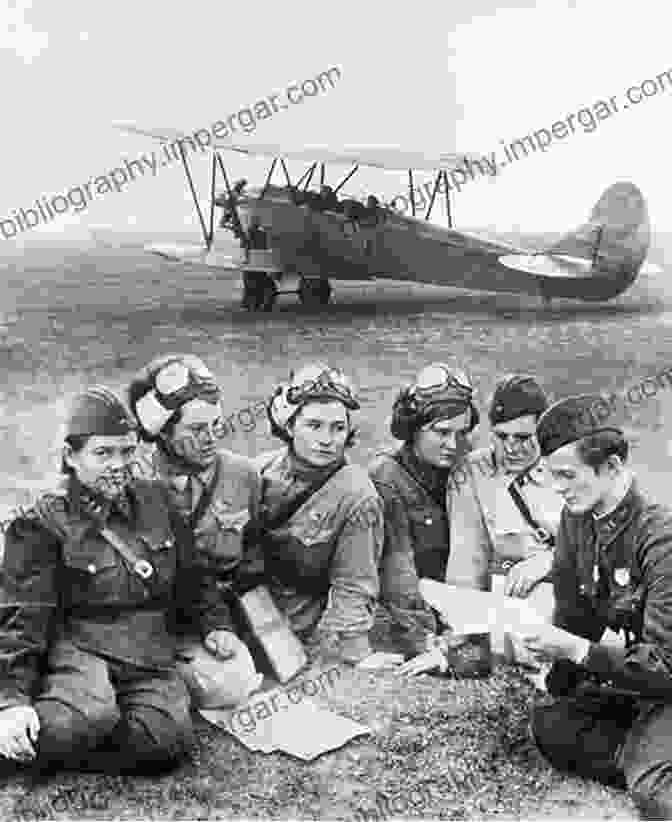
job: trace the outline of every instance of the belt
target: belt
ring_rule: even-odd
[[[131,612],[146,611],[164,612],[170,609],[173,605],[171,600],[161,598],[144,602],[132,603],[102,603],[98,604],[84,603],[71,606],[65,609],[65,617],[78,618],[91,618],[102,617],[113,619],[117,616]]]

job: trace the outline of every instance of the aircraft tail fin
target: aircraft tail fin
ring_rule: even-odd
[[[593,275],[621,278],[628,275],[634,280],[648,252],[650,243],[650,225],[646,202],[639,188],[630,182],[618,182],[606,189],[592,210],[589,220],[548,248],[545,253],[552,255],[565,255],[591,260]]]

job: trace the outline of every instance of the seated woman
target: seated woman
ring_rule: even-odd
[[[349,380],[338,370],[319,363],[302,368],[275,391],[268,408],[272,432],[287,444],[281,452],[258,459],[262,477],[261,512],[253,530],[263,547],[269,584],[275,600],[297,634],[305,640],[316,628],[337,640],[342,659],[354,663],[370,654],[369,638],[379,588],[377,567],[383,540],[383,520],[381,502],[364,469],[348,462],[345,452],[354,436],[351,414],[360,407]]]
[[[563,500],[552,488],[540,460],[540,450],[536,435],[536,423],[548,404],[545,393],[533,376],[511,374],[497,384],[489,409],[492,443],[490,447],[473,451],[453,474],[448,492],[452,507],[451,535],[460,546],[459,562],[468,576],[472,567],[488,567],[488,587],[515,597],[527,597],[535,610],[550,622],[553,608],[552,589],[539,583],[550,579],[555,535],[558,529]],[[492,648],[512,659],[513,649],[505,634],[494,626],[491,632]],[[516,648],[517,661],[532,661],[522,648]],[[417,660],[413,673],[424,669],[422,660]]]
[[[418,654],[437,646],[443,627],[432,609],[425,603],[419,591],[419,579],[424,577],[443,582],[449,581],[477,588],[487,587],[487,567],[468,567],[466,578],[462,575],[460,563],[453,560],[463,547],[453,538],[450,506],[449,481],[464,454],[470,449],[469,435],[478,423],[479,415],[473,401],[473,388],[467,376],[441,363],[434,363],[422,369],[411,385],[401,390],[394,403],[390,433],[405,444],[393,453],[379,456],[370,466],[369,473],[384,503],[385,523],[385,538],[381,570],[382,599],[392,617],[400,647],[408,654]],[[488,636],[462,637],[462,653],[451,647],[453,671],[461,676],[481,676],[490,672]]]
[[[161,486],[131,478],[137,442],[135,423],[119,399],[107,389],[94,387],[77,397],[68,422],[63,454],[64,489],[43,496],[33,507],[16,518],[7,531],[2,566],[2,604],[0,608],[0,754],[7,759],[32,764],[41,772],[65,767],[110,772],[152,772],[174,766],[185,754],[192,738],[188,694],[176,669],[173,624],[177,609],[192,602],[191,578],[178,553],[168,502]]]
[[[551,585],[541,586],[541,582],[550,580],[555,540],[564,503],[562,497],[552,488],[546,471],[540,461],[540,451],[536,433],[537,420],[549,405],[546,395],[534,377],[527,375],[509,375],[498,381],[488,412],[491,429],[491,447],[472,452],[469,459],[472,482],[478,498],[477,516],[468,516],[461,519],[461,539],[476,551],[490,555],[494,589],[515,597],[529,598],[531,604],[545,619],[551,620],[553,605]],[[509,656],[512,650],[506,644],[503,649]],[[496,640],[500,649],[503,638]]]
[[[564,502],[562,498],[552,487],[546,471],[540,460],[540,451],[536,433],[537,421],[548,405],[547,397],[535,377],[511,374],[497,384],[489,409],[492,445],[488,448],[473,452],[470,457],[483,515],[480,525],[480,539],[490,539],[494,553],[493,573],[506,575],[502,585],[506,594],[526,598],[550,573],[556,535]]]

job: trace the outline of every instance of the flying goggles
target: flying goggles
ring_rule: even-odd
[[[155,377],[155,389],[149,392],[136,402],[136,412],[141,424],[150,435],[157,435],[177,409],[187,402],[200,396],[206,391],[216,393],[217,387],[213,375],[197,358],[185,357],[164,366]]]
[[[332,399],[340,401],[350,410],[356,410],[360,408],[360,404],[356,398],[354,386],[340,369],[318,366],[308,366],[293,376],[286,392],[286,399],[289,404],[296,405],[312,399]]]
[[[429,402],[441,399],[443,395],[450,393],[451,397],[456,394],[468,401],[473,393],[473,387],[468,377],[463,371],[450,369],[445,364],[431,364],[420,371],[415,382],[408,390],[409,397],[421,403]]]

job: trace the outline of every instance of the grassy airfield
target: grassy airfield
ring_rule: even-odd
[[[478,401],[484,406],[498,376],[513,370],[536,372],[554,397],[590,390],[621,392],[672,364],[672,315],[664,281],[638,282],[630,293],[607,305],[558,304],[548,311],[515,296],[471,295],[450,290],[401,284],[336,285],[335,304],[321,311],[310,311],[283,297],[274,313],[252,316],[238,310],[239,283],[125,252],[62,248],[36,248],[4,262],[0,287],[0,362],[5,378],[0,397],[0,520],[17,505],[25,505],[57,479],[60,428],[73,392],[99,381],[119,390],[138,368],[158,353],[187,350],[203,357],[225,386],[225,412],[232,424],[223,446],[252,456],[277,445],[259,413],[239,414],[267,396],[293,365],[320,357],[347,370],[361,387],[362,409],[358,417],[359,436],[351,457],[365,464],[378,449],[394,445],[387,428],[395,390],[422,365],[436,359],[466,367],[478,387]],[[501,665],[487,683],[455,682],[427,676],[401,683],[392,673],[369,674],[348,669],[318,701],[371,727],[372,733],[308,765],[280,754],[254,755],[222,731],[203,725],[194,759],[174,775],[157,780],[68,774],[35,787],[24,777],[2,777],[0,817],[6,819],[379,818],[386,815],[455,819],[484,818],[637,818],[633,806],[623,793],[553,772],[526,741],[527,717],[535,689],[516,671]],[[664,502],[669,496],[672,391],[667,390],[641,404],[621,407],[623,421],[634,442],[632,459],[644,487]],[[382,614],[374,631],[377,647],[387,647],[387,626]],[[306,678],[333,664],[327,657],[315,658]],[[476,445],[488,441],[485,420],[476,435]]]

